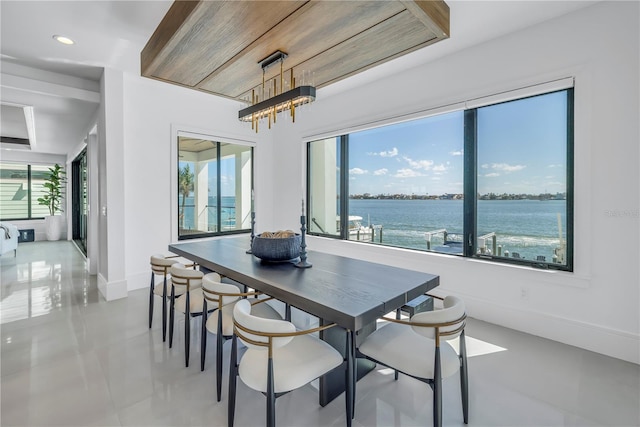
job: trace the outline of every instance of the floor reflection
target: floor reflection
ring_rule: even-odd
[[[27,248],[19,247],[16,257],[5,255],[1,257],[0,316],[0,324],[6,324],[20,320],[42,316],[62,309],[66,305],[86,305],[91,302],[90,277],[87,273],[78,275],[78,271],[86,271],[84,259],[77,256],[75,247],[70,241],[38,243]],[[81,260],[72,277],[68,264],[66,273],[62,267],[72,255],[76,261]]]

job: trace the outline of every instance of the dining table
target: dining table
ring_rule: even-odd
[[[347,363],[348,375],[352,376],[354,382],[375,367],[371,361],[355,357],[355,348],[370,333],[376,329],[376,320],[388,313],[394,312],[410,301],[439,286],[439,276],[425,272],[368,261],[352,257],[311,250],[307,250],[307,260],[312,266],[308,268],[297,268],[294,260],[283,262],[267,262],[247,253],[251,246],[251,238],[245,234],[174,243],[168,246],[169,251],[196,262],[201,269],[213,271],[232,280],[261,292],[318,318],[320,325],[334,323],[338,326],[320,332],[320,338],[328,342],[342,353]],[[323,407],[345,390],[345,375],[336,370],[319,378],[319,403]]]

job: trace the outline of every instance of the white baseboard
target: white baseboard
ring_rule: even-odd
[[[127,280],[115,281],[109,282],[100,274],[98,274],[98,289],[102,296],[108,301],[114,300],[127,297],[128,293],[127,288]]]
[[[458,295],[465,300],[468,316],[484,321],[577,347],[640,365],[640,336],[631,332],[609,328],[598,325],[526,309],[509,307],[468,295]]]

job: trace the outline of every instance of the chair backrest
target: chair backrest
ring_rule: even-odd
[[[421,323],[438,325],[439,333],[441,338],[448,340],[455,338],[460,335],[464,327],[466,315],[464,302],[461,299],[454,296],[447,296],[444,300],[442,309],[417,313],[411,319],[411,323]],[[428,338],[435,338],[435,327],[416,326],[412,326],[415,332]]]
[[[184,265],[178,262],[172,264],[170,269],[172,284],[180,286],[187,286],[187,290],[190,290],[192,288],[201,286],[204,273],[198,270],[193,270],[192,268],[188,268]]]
[[[150,257],[150,262],[152,270],[155,274],[162,275],[168,274],[169,268],[174,264],[178,262],[176,259],[167,258],[161,254],[155,254]]]
[[[234,331],[244,344],[250,348],[267,350],[285,346],[294,338],[292,336],[284,337],[271,336],[271,334],[287,334],[295,332],[296,328],[291,322],[280,320],[263,318],[251,315],[251,305],[248,299],[242,299],[235,304],[233,313],[234,321]]]
[[[221,277],[216,273],[210,273],[205,275],[202,282],[202,286],[204,298],[208,301],[215,303],[219,308],[224,305],[230,304],[241,298],[241,290],[236,285],[224,283],[221,283]]]

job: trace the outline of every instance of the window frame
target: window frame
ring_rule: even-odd
[[[37,216],[33,215],[34,200],[32,200],[33,193],[32,188],[33,188],[32,175],[32,167],[35,164],[29,163],[24,163],[12,161],[3,162],[8,165],[23,166],[27,166],[27,217],[9,217],[0,219],[0,221],[21,221],[42,220],[49,215]],[[41,166],[47,168],[53,168],[56,163],[36,163],[37,166]],[[35,200],[35,205],[38,205],[37,200]],[[67,202],[65,197],[65,201],[62,205]]]
[[[512,264],[547,270],[574,271],[574,161],[575,91],[573,78],[566,78],[529,87],[476,99],[459,104],[464,111],[464,128],[463,191],[464,195],[463,208],[463,231],[464,241],[462,254],[436,253],[440,254],[507,264]],[[477,237],[478,197],[477,193],[478,173],[478,109],[487,106],[515,101],[562,91],[566,91],[567,100],[566,111],[566,244],[565,264],[558,264],[533,260],[512,258],[477,253]],[[349,134],[365,129],[357,127],[336,137],[339,138],[341,156],[340,165],[340,221],[341,227],[339,235],[307,232],[311,235],[342,240],[347,240],[345,225],[348,218],[349,194],[349,167],[348,158]],[[412,114],[400,117],[395,120],[387,119],[366,128],[377,128],[397,124],[430,116],[445,114],[455,110],[445,107],[429,110],[437,113],[426,115]],[[311,216],[311,164],[311,155],[310,144],[324,137],[306,137],[307,161],[306,192],[309,196],[307,206],[308,217]],[[401,248],[423,252],[429,251],[388,244],[377,244],[381,246]],[[351,240],[357,243],[373,243]]]
[[[218,155],[217,160],[217,172],[218,177],[216,185],[216,190],[218,194],[221,192],[220,171],[220,144],[230,144],[247,147],[251,150],[251,167],[250,190],[252,194],[255,188],[255,153],[256,143],[251,141],[241,140],[230,136],[220,135],[205,130],[191,129],[178,125],[171,125],[171,172],[170,176],[171,184],[171,219],[171,232],[173,241],[183,241],[229,235],[251,233],[251,228],[244,228],[231,230],[196,233],[179,236],[179,210],[178,206],[179,198],[179,180],[178,176],[179,166],[179,137],[195,138],[208,140],[216,143]],[[217,206],[219,215],[220,205]]]

